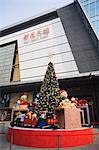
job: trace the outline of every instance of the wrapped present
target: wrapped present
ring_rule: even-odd
[[[28,118],[25,118],[23,124],[26,125],[33,126],[37,125],[37,119],[35,118],[32,120]]]
[[[58,123],[58,120],[56,119],[48,119],[47,122],[47,124],[52,125],[54,125]]]
[[[42,127],[47,125],[47,120],[43,118],[39,118],[38,121],[38,125],[41,129]]]

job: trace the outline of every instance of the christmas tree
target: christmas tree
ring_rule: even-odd
[[[45,75],[44,80],[42,83],[39,95],[38,108],[39,106],[39,115],[42,111],[46,111],[47,113],[47,118],[53,118],[55,106],[56,108],[59,104],[61,98],[60,97],[60,92],[59,85],[55,72],[54,67],[52,62],[49,62],[47,70]]]

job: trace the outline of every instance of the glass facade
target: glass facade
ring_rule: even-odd
[[[15,43],[13,44],[8,45],[4,46],[1,46],[0,49],[0,83],[9,82],[10,82],[10,79],[12,67],[14,54],[15,48]]]
[[[89,17],[92,24],[98,36],[99,36],[99,0],[79,0],[77,1],[81,1],[80,2],[82,5],[88,16]]]

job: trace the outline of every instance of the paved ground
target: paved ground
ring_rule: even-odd
[[[44,149],[42,149],[38,148],[40,149],[35,148],[21,147],[23,146],[10,145],[7,141],[7,135],[5,134],[0,134],[0,150],[44,150]],[[71,148],[67,148],[63,149],[64,148],[60,149],[60,148],[55,149],[51,148],[53,149],[47,149],[49,148],[45,149],[45,150],[99,150],[99,134],[96,136],[94,136],[94,143],[92,143],[92,144],[80,147]],[[5,132],[3,133],[7,133],[8,124],[5,124],[4,127],[1,123],[0,126],[0,133]],[[99,128],[94,128],[94,133],[95,133],[99,132]],[[21,141],[21,136],[20,139]]]

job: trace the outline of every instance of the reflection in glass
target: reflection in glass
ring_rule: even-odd
[[[10,82],[10,77],[12,66],[14,54],[15,48],[15,43],[12,44],[0,47],[0,83],[6,82]]]
[[[99,36],[99,22],[98,24],[99,20],[99,0],[77,0],[81,2],[81,6],[82,5],[84,10],[86,11],[87,15],[89,18],[93,26],[93,27],[95,30],[98,36]]]

